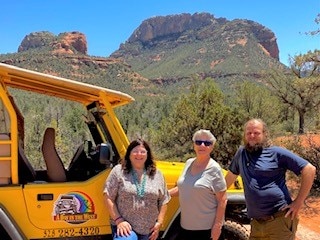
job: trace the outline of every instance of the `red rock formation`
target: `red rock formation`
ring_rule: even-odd
[[[77,32],[68,32],[59,35],[60,41],[59,41],[61,48],[66,49],[64,50],[69,51],[71,48],[72,47],[78,52],[86,55],[87,53],[87,42],[86,37],[83,33]]]
[[[26,51],[31,49],[42,48],[47,48],[55,53],[60,53],[77,54],[75,53],[87,54],[87,43],[86,36],[82,33],[74,31],[75,32],[70,32],[62,33],[56,36],[51,33],[46,31],[40,32],[35,32],[25,36],[18,49],[18,52]]]

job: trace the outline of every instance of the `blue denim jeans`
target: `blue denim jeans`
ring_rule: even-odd
[[[148,240],[151,234],[144,235],[136,233],[138,237],[138,240]],[[116,225],[112,225],[111,223],[112,235],[113,240],[116,236],[117,228],[117,227]]]

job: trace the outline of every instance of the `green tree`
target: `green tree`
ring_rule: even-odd
[[[169,116],[163,120],[160,126],[160,130],[156,134],[155,138],[159,149],[165,149],[162,153],[162,157],[169,158],[179,157],[183,162],[188,157],[194,154],[191,140],[195,131],[199,129],[209,129],[217,138],[217,143],[212,156],[223,165],[226,165],[233,155],[241,141],[242,123],[240,114],[225,104],[225,98],[222,92],[213,80],[208,78],[200,84],[196,84],[191,87],[190,93],[182,95],[174,106]]]
[[[152,140],[152,131],[159,129],[159,124],[163,118],[165,118],[168,114],[172,101],[170,96],[164,97],[163,96],[143,97],[136,97],[136,101],[130,104],[120,108],[116,109],[117,115],[127,135],[130,140],[139,137],[143,138],[151,143]]]
[[[281,110],[281,104],[277,97],[264,85],[248,81],[244,81],[236,85],[234,103],[247,119],[252,118],[259,118],[263,119],[268,125],[272,125],[277,122],[279,122],[279,118]]]
[[[320,50],[313,50],[315,51],[310,51],[305,54],[301,54],[297,55],[293,58],[290,59],[290,66],[293,73],[299,78],[301,78],[313,76],[319,77],[320,75]]]
[[[312,75],[302,78],[295,75],[289,74],[278,73],[274,72],[268,80],[269,85],[273,89],[276,96],[285,104],[295,110],[296,110],[299,116],[299,126],[298,133],[301,134],[305,132],[305,118],[307,113],[312,111],[318,109],[320,105],[320,79],[317,77]]]

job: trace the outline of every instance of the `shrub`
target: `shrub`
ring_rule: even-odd
[[[315,180],[313,186],[313,190],[320,190],[320,138],[320,134],[308,134],[304,135],[298,135],[286,137],[282,137],[276,140],[275,142],[277,142],[284,147],[292,151],[308,161],[316,167],[316,175]]]

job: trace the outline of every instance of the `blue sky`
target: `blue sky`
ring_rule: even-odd
[[[164,16],[174,14],[204,12],[212,14],[217,18],[223,17],[229,20],[238,19],[246,19],[255,21],[268,28],[275,33],[280,52],[280,61],[288,65],[288,57],[311,50],[320,49],[320,35],[314,36],[307,36],[301,33],[320,28],[314,21],[320,10],[320,0],[306,0],[302,1],[294,0],[270,0],[266,1],[256,0],[159,0],[81,0],[6,0],[1,3],[0,22],[0,54],[17,52],[18,47],[25,36],[33,32],[48,31],[56,35],[65,32],[78,31],[84,33],[87,38],[89,55],[107,57],[113,52],[118,49],[120,44],[125,42],[142,21],[155,16]]]

